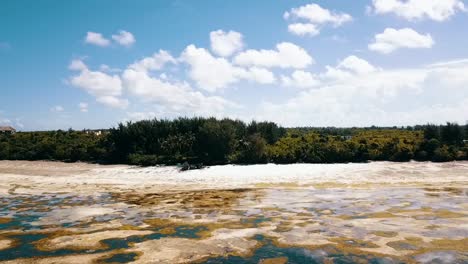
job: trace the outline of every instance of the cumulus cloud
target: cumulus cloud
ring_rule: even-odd
[[[264,68],[255,67],[251,67],[247,69],[247,70],[241,77],[249,81],[256,82],[262,84],[271,84],[275,82],[276,78],[272,72]]]
[[[413,49],[418,48],[431,48],[435,43],[430,34],[421,34],[410,28],[397,29],[391,28],[386,28],[383,33],[375,35],[375,39],[373,43],[369,44],[368,47],[371,50],[385,54],[387,54],[401,48],[409,48]]]
[[[313,36],[320,34],[320,28],[325,25],[329,24],[335,27],[338,27],[347,22],[352,21],[352,17],[348,14],[344,13],[339,13],[331,11],[327,9],[323,8],[317,4],[306,4],[308,5],[301,6],[297,8],[293,8],[289,11],[285,12],[283,16],[286,20],[303,20],[307,22],[303,23],[294,23],[289,25],[288,29],[291,33],[302,36],[306,35]]]
[[[128,47],[132,46],[136,41],[132,33],[129,32],[124,30],[122,30],[117,34],[112,35],[112,39],[117,43],[120,45]]]
[[[189,45],[184,51],[181,57],[183,61],[190,65],[189,77],[195,81],[199,87],[208,91],[213,92],[220,88],[226,87],[228,85],[237,82],[241,75],[245,74],[245,70],[239,67],[233,66],[229,61],[224,58],[217,58],[213,56],[204,48],[198,48],[193,45]]]
[[[122,94],[122,83],[120,77],[117,75],[110,75],[106,73],[98,71],[92,71],[80,60],[73,60],[69,66],[70,70],[78,71],[78,74],[70,78],[70,83],[74,86],[79,87],[95,97],[98,102],[112,107],[121,108],[127,107],[129,101],[119,98]]]
[[[159,50],[158,52],[153,54],[153,56],[144,58],[130,65],[129,67],[137,71],[150,71],[161,70],[166,64],[171,63],[176,64],[177,60],[167,51],[163,50]]]
[[[85,43],[99,46],[103,47],[111,45],[110,44],[110,40],[105,38],[101,33],[91,32],[87,32],[87,34],[85,38]]]
[[[441,120],[448,121],[465,122],[465,114],[468,110],[468,92],[465,88],[468,83],[468,60],[462,60],[440,63],[414,68],[386,70],[374,66],[359,57],[351,56],[341,61],[335,66],[329,66],[325,72],[319,75],[320,85],[303,90],[297,95],[282,103],[263,102],[256,115],[260,119],[274,120],[284,125],[295,126],[300,125],[323,126],[359,126],[382,125],[412,125],[430,122],[438,124]],[[343,73],[334,77],[327,72],[335,71]]]
[[[181,55],[181,60],[190,66],[189,77],[196,82],[199,87],[210,92],[214,92],[219,89],[242,80],[248,80],[261,83],[271,83],[275,81],[274,75],[269,71],[260,67],[253,67],[249,69],[232,65],[231,62],[224,58],[220,57],[215,57],[207,50],[203,48],[198,48],[194,45],[188,45]]]
[[[234,53],[241,50],[244,46],[243,39],[243,35],[238,32],[233,31],[225,32],[222,30],[218,30],[216,31],[212,31],[210,34],[211,50],[217,55],[224,57],[230,56]]]
[[[124,109],[128,107],[129,103],[130,102],[126,99],[121,98],[114,96],[109,96],[111,95],[107,96],[101,96],[96,98],[96,101],[107,106],[114,108],[120,108]]]
[[[379,70],[379,69],[375,67],[365,60],[354,55],[351,55],[342,60],[335,66],[328,66],[330,65],[325,66],[326,71],[318,75],[325,81],[331,81],[344,80],[348,79],[353,76],[359,76],[369,74]]]
[[[309,23],[294,23],[289,25],[288,26],[288,31],[296,35],[303,36],[307,35],[312,36],[318,35],[320,32],[316,25]]]
[[[22,123],[21,118],[8,117],[4,116],[4,113],[1,109],[0,112],[0,125],[10,126],[14,126],[16,128],[24,128],[24,124]]]
[[[78,59],[76,60],[72,60],[68,68],[71,70],[76,71],[88,70],[86,65],[82,60]]]
[[[459,11],[466,11],[465,6],[461,0],[373,0],[370,10],[377,14],[385,14],[392,13],[408,20],[413,20],[430,19],[436,21],[445,21]]]
[[[299,69],[304,68],[310,65],[314,62],[313,58],[309,55],[307,51],[300,47],[292,43],[287,42],[283,42],[276,45],[276,50],[267,50],[263,49],[259,50],[250,49],[240,53],[234,57],[234,61],[237,65],[246,66],[254,66],[270,68],[272,67],[287,68],[295,68]]]
[[[88,104],[83,102],[80,102],[78,105],[79,108],[81,112],[88,112]]]
[[[123,46],[128,47],[132,46],[136,41],[136,40],[132,33],[124,30],[120,30],[117,34],[113,34],[111,37],[112,40],[119,45]],[[103,47],[109,46],[111,44],[111,40],[103,36],[103,34],[89,31],[86,35],[85,39],[85,43]]]
[[[281,82],[283,86],[291,87],[306,88],[312,88],[317,86],[321,83],[320,82],[317,77],[313,74],[312,73],[300,70],[297,70],[292,73],[290,77],[288,76],[284,76],[284,74],[281,78]]]
[[[146,71],[139,71],[129,68],[123,73],[122,79],[127,90],[133,95],[145,102],[156,103],[163,108],[165,113],[177,112],[179,114],[185,113],[205,115],[209,113],[223,112],[225,108],[236,105],[220,97],[214,96],[206,96],[199,92],[192,89],[188,83],[184,82],[170,82],[151,76]]]

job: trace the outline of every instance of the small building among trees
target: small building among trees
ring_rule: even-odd
[[[12,134],[16,133],[16,129],[10,126],[0,126],[0,134]]]

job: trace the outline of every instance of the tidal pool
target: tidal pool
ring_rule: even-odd
[[[404,172],[390,176],[389,181],[341,183],[331,182],[329,177],[318,183],[290,181],[260,182],[255,181],[232,188],[188,184],[184,185],[176,178],[180,186],[150,184],[109,186],[108,182],[90,184],[85,176],[81,176],[83,189],[78,188],[79,183],[71,189],[54,185],[46,191],[39,191],[27,181],[36,181],[38,176],[23,175],[20,182],[11,180],[18,176],[3,174],[0,167],[0,186],[6,186],[7,192],[0,192],[0,263],[236,263],[468,263],[468,165],[456,163],[454,171],[447,167],[432,168],[425,177],[443,177],[444,168],[450,171],[444,181],[410,182]],[[406,168],[411,175],[425,174],[424,170]],[[379,165],[379,169],[387,173],[391,169]],[[372,174],[376,174],[376,168],[369,164]],[[359,166],[359,173],[364,173]]]

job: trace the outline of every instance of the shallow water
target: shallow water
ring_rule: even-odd
[[[468,263],[468,191],[462,175],[456,174],[457,182],[387,185],[338,185],[332,184],[302,185],[288,183],[255,185],[248,188],[222,189],[163,189],[157,192],[156,187],[127,189],[104,187],[99,191],[79,193],[75,191],[59,192],[23,193],[17,190],[0,195],[0,263],[70,263],[70,257],[79,263],[268,263]],[[97,184],[93,190],[100,190]]]

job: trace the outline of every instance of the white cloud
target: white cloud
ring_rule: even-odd
[[[404,0],[406,1],[398,0],[373,0],[372,6],[370,9],[377,14],[383,14],[392,13],[400,17],[402,17],[408,20],[414,20],[429,19],[437,21],[443,21],[448,19],[458,11],[466,11],[465,7],[462,1],[458,0]]]
[[[61,105],[57,105],[53,107],[50,109],[50,111],[55,112],[63,112],[64,110],[64,109]]]
[[[177,63],[176,59],[172,57],[172,55],[168,52],[164,50],[160,50],[156,53],[154,53],[152,57],[147,57],[136,62],[129,66],[131,68],[138,71],[150,71],[161,70],[167,63],[171,63],[175,64]]]
[[[21,122],[21,118],[8,117],[6,116],[4,111],[0,109],[0,125],[12,126],[18,128],[24,128],[24,124]]]
[[[257,118],[272,120],[288,126],[306,125],[315,126],[359,126],[382,125],[409,125],[450,121],[464,123],[468,109],[468,90],[464,88],[468,85],[468,60],[440,63],[414,68],[386,70],[375,67],[361,59],[354,56],[350,56],[340,62],[334,67],[329,66],[328,70],[332,69],[346,74],[333,78],[325,72],[319,75],[321,84],[310,89],[303,90],[297,95],[282,103],[263,102],[256,115]]]
[[[237,82],[240,76],[246,74],[244,69],[232,65],[229,61],[224,58],[219,58],[213,57],[205,48],[198,48],[193,45],[189,45],[184,51],[181,57],[183,61],[190,65],[189,77],[195,81],[200,88],[208,91],[213,92],[220,88],[223,88],[230,84]]]
[[[254,67],[252,67],[248,69],[246,73],[243,77],[248,80],[262,84],[270,84],[275,83],[276,79],[273,73],[270,71],[264,68]]]
[[[320,32],[316,25],[309,23],[294,23],[289,25],[288,26],[288,31],[296,35],[303,36],[307,35],[312,36],[318,35]]]
[[[309,55],[307,51],[300,47],[292,43],[287,42],[283,42],[276,45],[276,50],[256,50],[250,49],[243,52],[235,56],[234,61],[236,64],[244,66],[272,67],[287,68],[298,68],[296,69],[304,68],[310,65],[314,62],[313,58]]]
[[[426,34],[424,35],[417,32],[410,28],[404,28],[399,30],[392,28],[386,28],[383,33],[375,35],[375,39],[373,43],[369,44],[368,48],[371,50],[386,54],[390,53],[398,49],[403,48],[431,48],[435,43],[430,34]]]
[[[128,105],[128,101],[119,98],[122,94],[122,83],[120,77],[117,75],[111,75],[98,71],[92,71],[80,60],[75,60],[70,63],[69,69],[80,72],[78,74],[70,78],[70,82],[72,85],[83,89],[98,99],[95,99],[101,103],[113,107],[120,108],[124,108]]]
[[[317,4],[306,4],[308,5],[301,6],[297,8],[293,8],[289,11],[285,12],[283,16],[286,20],[294,19],[296,20],[301,19],[307,21],[307,23],[296,23],[288,25],[288,29],[291,33],[302,36],[307,35],[314,36],[320,34],[320,28],[326,24],[330,24],[335,27],[341,26],[343,24],[347,22],[352,21],[352,17],[349,14],[333,12],[327,9],[323,8]]]
[[[103,47],[110,45],[110,40],[106,39],[101,33],[91,32],[87,32],[87,34],[85,38],[85,43],[86,43]]]
[[[71,70],[77,71],[86,70],[87,68],[87,66],[85,64],[82,60],[76,59],[71,62],[68,68]]]
[[[238,51],[242,50],[244,45],[243,40],[243,35],[238,32],[233,31],[225,32],[220,30],[210,32],[210,36],[211,48],[214,53],[218,55],[223,57],[227,57]]]
[[[190,65],[189,77],[196,82],[199,87],[210,92],[214,92],[219,89],[224,88],[229,85],[237,82],[241,80],[247,80],[262,83],[271,83],[275,81],[274,74],[264,68],[254,67],[247,69],[232,65],[231,62],[224,58],[212,56],[206,49],[197,47],[189,44],[183,52],[181,56],[182,61]]]
[[[119,108],[124,109],[128,107],[129,103],[130,102],[126,99],[124,99],[114,96],[101,96],[96,98],[96,101],[110,107],[115,108]]]
[[[288,12],[286,12],[284,16],[286,19],[295,18],[299,18],[307,20],[311,23],[318,25],[323,24],[329,23],[338,26],[343,24],[343,23],[351,21],[352,17],[348,14],[342,13],[334,13],[327,9],[323,8],[317,4],[308,4],[297,8],[293,8]]]
[[[81,64],[75,61],[74,60],[69,67],[75,70],[79,70],[81,72],[79,74],[71,78],[71,84],[84,89],[91,94],[98,97],[101,96],[120,96],[122,92],[122,86],[120,78],[118,75],[110,75],[97,71],[90,71],[82,61],[81,62],[84,67],[78,69],[71,66],[77,65]]]
[[[124,72],[122,77],[126,88],[130,93],[145,102],[152,103],[156,103],[166,113],[171,113],[176,112],[181,116],[183,113],[192,115],[195,114],[206,115],[210,113],[224,112],[225,108],[236,105],[220,97],[214,96],[206,96],[199,92],[192,89],[188,83],[184,82],[170,82],[150,76],[147,72],[139,71],[129,68]]]
[[[136,41],[132,33],[129,32],[124,30],[122,30],[117,34],[112,35],[112,39],[119,44],[123,46],[129,47],[133,45]]]
[[[111,37],[114,42],[118,44],[123,46],[128,47],[132,46],[136,41],[136,40],[132,33],[124,30],[120,30],[117,34],[113,34]],[[111,40],[107,39],[100,33],[88,31],[85,38],[85,43],[99,46],[104,47],[108,46],[111,44]]]
[[[300,70],[295,70],[291,75],[291,77],[286,76],[282,75],[281,80],[283,86],[291,87],[306,88],[310,88],[318,86],[320,82],[316,76],[309,72],[307,72]]]
[[[352,55],[350,56],[349,56],[343,60],[337,65],[337,69],[343,70],[347,70],[351,71],[356,74],[365,74],[370,73],[376,71],[375,67],[365,60],[353,55]]]
[[[88,112],[88,104],[83,102],[80,102],[78,105],[79,108],[81,112]]]

